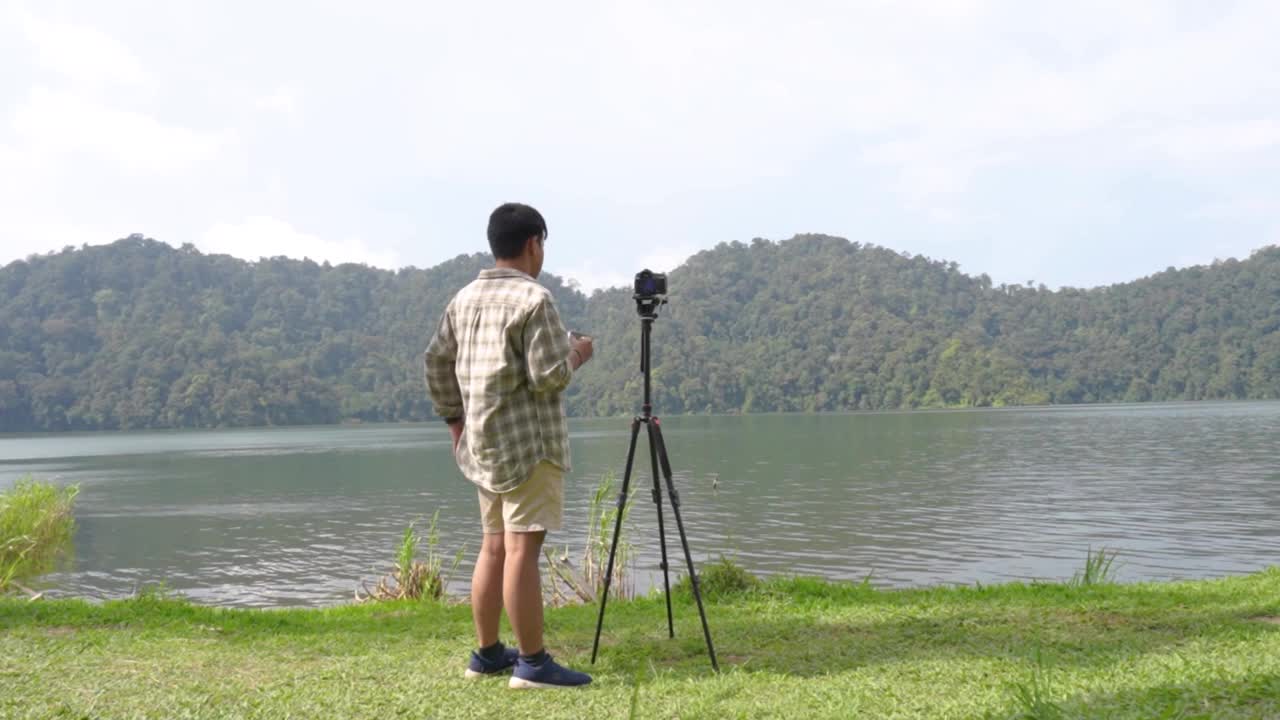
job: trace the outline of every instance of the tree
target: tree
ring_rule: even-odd
[[[802,235],[783,242],[725,243],[693,256],[670,274],[671,300],[654,327],[654,400],[662,412],[823,411],[1189,399],[1280,398],[1280,247],[1263,248],[1246,260],[1168,271],[1130,283],[1089,290],[993,285],[989,276],[965,276],[955,264],[822,235]],[[492,261],[485,255],[461,255],[434,268],[390,270],[273,258],[252,263],[134,236],[118,242],[35,257],[0,268],[0,432],[428,420],[431,410],[422,379],[421,354],[449,298]],[[597,358],[578,373],[565,398],[571,414],[630,414],[639,408],[639,323],[628,288],[583,293],[552,275],[543,275],[568,325],[597,337]]]

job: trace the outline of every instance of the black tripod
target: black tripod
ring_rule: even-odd
[[[690,582],[699,612],[712,667],[718,673],[718,665],[695,570],[681,516],[679,497],[674,485],[669,461],[662,435],[659,419],[651,414],[650,336],[653,322],[657,317],[657,308],[666,301],[659,297],[636,295],[637,311],[641,318],[641,368],[644,378],[644,395],[641,415],[632,420],[630,440],[621,490],[617,502],[617,513],[601,598],[598,620],[593,646],[592,663],[596,660],[609,590],[629,487],[640,425],[644,424],[647,428],[653,479],[652,495],[657,511],[661,556],[661,566],[664,576],[669,637],[674,638],[674,630],[662,503],[662,491],[659,476],[659,466],[665,479],[689,574]]]

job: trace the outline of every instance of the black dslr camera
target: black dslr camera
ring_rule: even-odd
[[[635,275],[634,290],[636,299],[661,297],[667,295],[667,274],[657,273],[644,269]]]
[[[634,290],[633,297],[636,303],[637,311],[641,317],[649,320],[656,319],[659,307],[667,303],[667,278],[665,274],[657,273],[645,269],[635,275]]]

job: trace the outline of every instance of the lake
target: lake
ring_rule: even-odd
[[[1033,579],[1066,580],[1082,568],[1089,547],[1119,550],[1118,577],[1124,581],[1193,578],[1252,572],[1280,561],[1280,402],[1139,405],[835,415],[688,416],[664,418],[663,425],[695,561],[730,557],[757,574],[808,574],[895,587]],[[388,570],[404,527],[439,510],[443,549],[450,555],[467,543],[469,556],[455,574],[451,592],[464,592],[480,534],[475,490],[454,467],[443,424],[0,436],[0,489],[26,474],[81,486],[75,565],[51,578],[51,596],[119,597],[158,581],[198,602],[232,606],[320,606],[348,601],[357,585]],[[629,431],[628,418],[576,420],[571,423],[574,471],[566,481],[566,529],[548,540],[580,553],[589,498],[603,473],[621,475]],[[624,532],[639,551],[637,578],[651,583],[659,545],[643,436],[637,464],[635,504]],[[678,541],[668,506],[667,529],[675,567]]]

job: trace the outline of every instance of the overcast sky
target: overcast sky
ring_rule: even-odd
[[[551,228],[546,268],[592,287],[624,283],[643,265],[668,271],[692,253],[721,242],[817,231],[960,263],[964,271],[1004,281],[1090,287],[1251,252],[1280,238],[1280,2],[1033,1],[629,2],[177,2],[0,0],[0,261],[140,232],[169,243],[251,258],[274,255],[421,267],[486,248],[487,213],[504,200],[526,201],[542,210]]]

